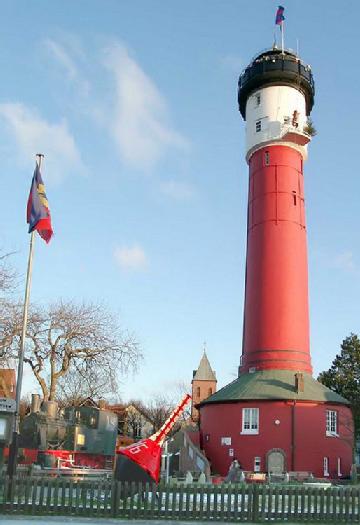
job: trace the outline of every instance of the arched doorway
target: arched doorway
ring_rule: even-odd
[[[271,449],[267,454],[267,472],[275,474],[281,474],[286,471],[285,458],[285,452],[281,449]]]

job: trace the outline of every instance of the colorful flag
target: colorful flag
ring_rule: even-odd
[[[284,14],[284,7],[282,6],[278,6],[278,9],[276,15],[275,24],[280,26],[285,19],[283,12]]]
[[[37,230],[40,236],[48,243],[53,235],[50,212],[48,203],[45,191],[45,187],[43,182],[38,164],[36,164],[27,205],[27,222],[29,225],[29,233],[35,230]]]

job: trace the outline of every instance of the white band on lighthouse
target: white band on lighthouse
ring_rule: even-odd
[[[304,132],[307,123],[305,95],[293,87],[281,85],[263,87],[254,91],[249,97],[246,104],[246,157],[247,161],[256,150],[269,144],[287,145],[299,151],[305,160],[307,157],[307,149],[306,144],[310,139]],[[291,137],[289,134],[290,130],[292,133]]]

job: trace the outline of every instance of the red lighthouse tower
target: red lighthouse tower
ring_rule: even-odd
[[[308,283],[303,171],[303,163],[307,155],[307,144],[310,139],[307,131],[307,118],[311,111],[314,101],[314,85],[311,69],[292,54],[273,49],[258,56],[240,76],[239,85],[239,109],[246,122],[246,156],[249,166],[248,226],[243,350],[241,371],[272,369],[282,369],[306,372],[312,372],[309,347]]]
[[[314,103],[314,84],[311,68],[292,52],[271,49],[256,56],[240,76],[238,98],[240,112],[246,123],[246,158],[249,168],[248,224],[243,337],[243,345],[238,379],[223,388],[200,404],[201,438],[207,455],[216,471],[224,475],[234,455],[246,470],[273,472],[306,471],[318,476],[340,477],[348,475],[351,469],[353,436],[351,412],[345,399],[325,387],[313,379],[309,343],[308,274],[303,165],[307,157],[307,145],[311,139],[308,119]]]

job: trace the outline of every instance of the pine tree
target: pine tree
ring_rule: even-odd
[[[341,345],[341,352],[334,359],[330,368],[326,371],[321,372],[318,379],[324,385],[333,390],[350,401],[354,417],[355,429],[355,435],[360,439],[360,338],[355,334],[351,333],[348,337],[344,339]]]

